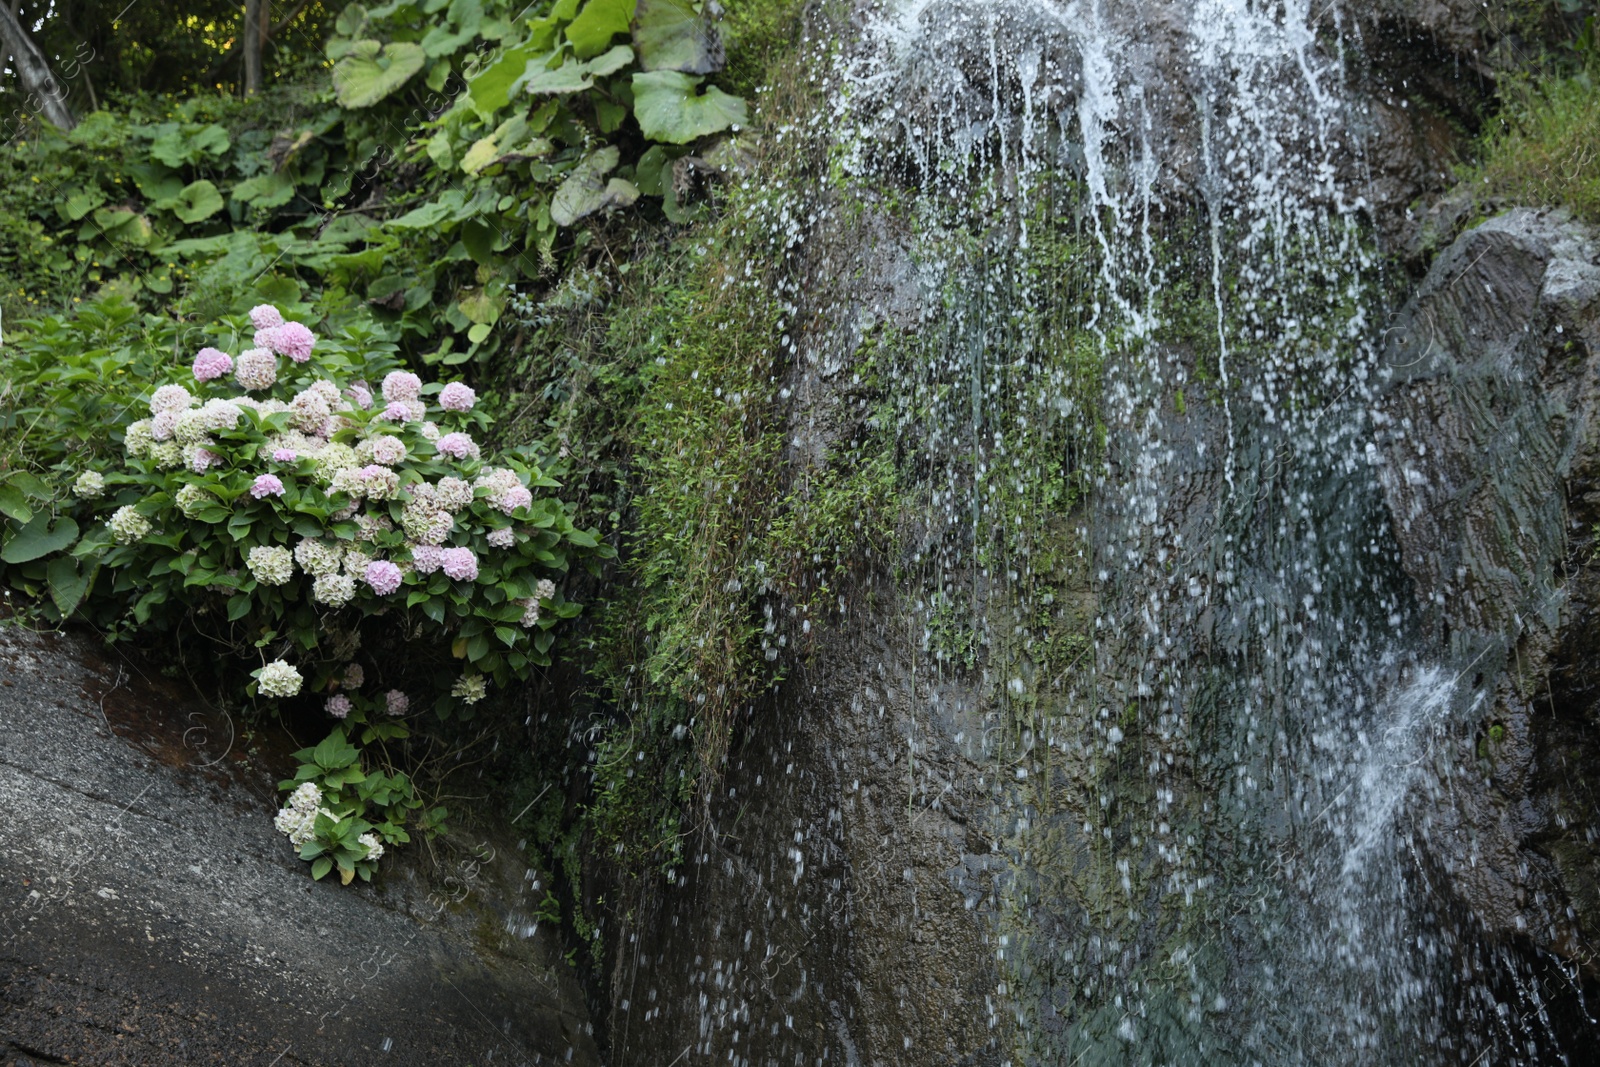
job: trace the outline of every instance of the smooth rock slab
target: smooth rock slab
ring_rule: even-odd
[[[91,642],[0,627],[0,1063],[179,1064],[594,1064],[598,1062],[581,996],[547,930],[530,936],[533,889],[511,849],[461,833],[452,838],[431,875],[420,871],[420,850],[393,857],[372,886],[315,883],[271,823],[278,799],[266,755],[244,752],[225,719],[191,703],[134,663],[112,663]]]

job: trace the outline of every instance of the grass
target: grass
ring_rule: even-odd
[[[1476,198],[1545,207],[1565,207],[1585,221],[1600,224],[1600,86],[1600,59],[1591,58],[1585,69],[1570,75],[1514,86],[1498,122],[1491,123],[1485,137],[1483,161],[1468,175]]]

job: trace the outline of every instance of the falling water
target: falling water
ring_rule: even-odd
[[[1004,1041],[1024,1063],[1462,1063],[1490,1048],[1495,1063],[1561,1055],[1520,1033],[1495,1046],[1499,1001],[1465,979],[1456,921],[1431,905],[1408,835],[1407,802],[1440,788],[1438,739],[1476,706],[1444,665],[1427,664],[1373,471],[1382,367],[1373,337],[1385,311],[1371,222],[1361,193],[1362,119],[1349,102],[1340,7],[1296,0],[1121,4],[1106,0],[907,0],[884,9],[841,75],[838,156],[862,189],[894,184],[915,190],[910,212],[926,321],[885,343],[890,409],[923,499],[911,554],[913,642],[935,680],[975,675],[987,709],[981,754],[1022,782],[995,802],[992,824],[1013,871],[996,924]]]

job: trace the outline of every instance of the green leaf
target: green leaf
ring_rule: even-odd
[[[480,264],[488,264],[492,257],[494,241],[497,235],[493,228],[478,220],[474,219],[463,222],[460,233],[462,244],[474,261]]]
[[[247,594],[241,593],[230,598],[227,605],[227,618],[230,622],[238,620],[249,612],[253,599]]]
[[[607,47],[614,35],[628,32],[634,14],[635,0],[588,0],[581,12],[566,28],[567,39],[571,42],[578,57],[585,58],[599,54]]]
[[[264,208],[278,207],[289,202],[294,196],[294,185],[292,180],[283,172],[269,172],[241,181],[232,187],[231,196],[241,202]],[[197,240],[183,244],[198,244]]]
[[[469,81],[467,96],[472,107],[479,117],[486,120],[509,103],[511,89],[525,74],[530,61],[541,51],[531,41],[509,49]]]
[[[588,62],[590,76],[601,77],[613,74],[634,62],[635,56],[634,50],[627,45],[618,45]]]
[[[594,84],[588,74],[588,64],[570,59],[554,70],[543,69],[543,60],[531,60],[525,78],[521,80],[520,87],[522,91],[532,94],[568,94],[582,92],[592,88]]]
[[[722,69],[725,63],[725,52],[710,12],[698,13],[690,0],[637,0],[637,9],[632,22],[632,36],[641,66],[646,71],[675,71],[693,74],[708,74]]]
[[[518,637],[518,631],[508,626],[496,626],[494,631],[496,636],[508,647],[514,646]]]
[[[38,513],[20,529],[0,553],[0,560],[14,564],[24,563],[67,548],[77,538],[79,531],[77,523],[70,517],[64,516],[52,527],[48,513]]]
[[[321,767],[328,770],[344,768],[354,763],[358,757],[358,750],[350,744],[342,731],[337,729],[313,749],[312,758]]]
[[[320,880],[328,874],[333,866],[333,860],[329,857],[324,855],[318,858],[313,862],[312,869],[312,875],[315,880]]]
[[[32,509],[27,505],[25,496],[16,486],[8,484],[0,484],[0,512],[19,523],[28,523],[33,517]]]
[[[79,221],[92,210],[105,202],[105,195],[97,188],[90,190],[80,190],[68,196],[64,203],[58,205],[58,211],[69,221]]]
[[[193,223],[201,221],[215,214],[223,208],[224,202],[215,185],[209,180],[201,179],[187,186],[179,193],[171,207],[175,215],[185,223]]]
[[[605,177],[619,163],[620,153],[616,146],[609,146],[593,153],[581,162],[567,177],[554,195],[550,206],[551,217],[559,226],[568,227],[580,219],[604,209],[629,206],[637,200],[639,192],[631,183],[621,179],[605,181]]]
[[[427,58],[423,48],[414,42],[391,42],[385,46],[374,40],[356,41],[349,54],[335,64],[333,74],[335,94],[340,105],[352,109],[370,107],[397,91],[422,68]]]
[[[708,87],[703,95],[694,91],[702,79],[675,71],[663,70],[632,75],[635,115],[645,136],[651,140],[675,144],[686,144],[699,138],[748,122],[748,113],[744,100],[729,95],[714,87]]]
[[[495,160],[499,154],[499,147],[495,137],[491,135],[478,139],[461,158],[460,169],[470,175],[475,175]]]
[[[58,556],[50,561],[47,570],[47,581],[51,598],[58,610],[64,618],[71,615],[86,594],[98,568],[98,563],[82,570],[77,560],[70,556]]]

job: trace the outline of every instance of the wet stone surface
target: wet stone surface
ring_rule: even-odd
[[[38,635],[10,625],[0,629],[0,920],[0,1064],[592,1064],[598,1062],[581,998],[547,931],[533,934],[514,918],[532,908],[525,871],[502,841],[461,840],[441,851],[439,868],[423,871],[418,857],[395,856],[372,886],[315,883],[271,823],[283,753],[244,748],[226,721],[140,662],[120,659],[80,636]]]

